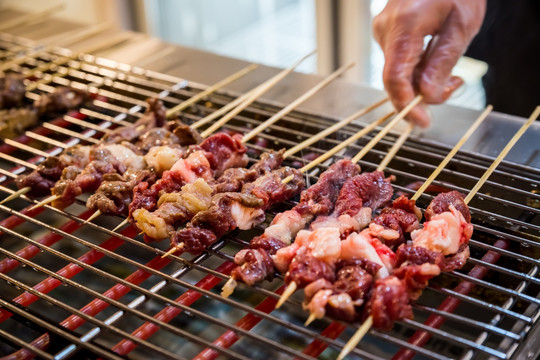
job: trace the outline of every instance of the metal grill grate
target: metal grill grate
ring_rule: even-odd
[[[303,327],[307,314],[302,311],[298,294],[279,310],[274,310],[275,302],[283,288],[281,278],[252,288],[240,285],[231,299],[223,299],[218,293],[232,266],[231,260],[235,253],[264,228],[264,224],[252,232],[236,232],[196,258],[186,254],[171,260],[160,257],[167,248],[167,241],[146,245],[131,227],[114,234],[111,230],[123,219],[103,215],[93,223],[83,224],[90,214],[82,199],[64,210],[47,207],[31,210],[33,202],[23,197],[0,206],[0,353],[33,351],[40,358],[158,358],[237,359],[334,358],[356,328],[324,319]],[[538,352],[526,342],[538,334],[539,288],[540,170],[503,162],[470,205],[476,232],[470,242],[471,257],[464,269],[435,278],[415,305],[415,319],[398,323],[390,333],[371,331],[352,355],[367,359],[383,359],[417,354],[418,358],[505,359]],[[161,74],[83,54],[36,75],[35,80],[52,78],[51,84],[42,84],[27,95],[29,101],[61,84],[84,88],[97,95],[91,105],[58,118],[45,118],[40,126],[1,146],[1,198],[14,192],[13,177],[43,161],[45,154],[58,154],[63,148],[79,143],[93,143],[110,128],[135,121],[143,112],[146,97],[159,96],[169,108],[203,90],[204,86]],[[409,139],[385,172],[396,176],[395,190],[411,194],[410,184],[424,181],[450,149],[418,139]],[[329,126],[334,120],[312,114],[293,112],[268,130],[255,145],[248,145],[253,154],[266,148],[289,147]],[[490,164],[491,158],[460,151],[434,183],[466,193]],[[276,112],[278,107],[257,102],[224,127],[243,132],[257,125]],[[218,93],[181,115],[186,122],[191,123],[229,102],[232,94]],[[70,54],[65,48],[40,54],[11,67],[10,71],[26,73]],[[353,125],[303,151],[301,155],[323,152],[359,130],[360,124]],[[385,138],[360,163],[364,170],[372,171],[396,138],[391,134]],[[3,54],[13,56],[9,49],[22,44],[4,36],[0,38]],[[372,136],[368,136],[339,156],[353,156]],[[307,178],[312,184],[325,166],[321,166]],[[426,207],[432,196],[423,195],[418,204]],[[286,204],[272,210],[277,213],[292,204]],[[291,157],[292,162],[303,161],[301,157]]]

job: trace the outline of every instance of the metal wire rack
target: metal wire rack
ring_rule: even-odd
[[[123,219],[103,215],[92,223],[83,223],[91,214],[84,206],[84,198],[62,210],[47,206],[30,211],[34,202],[24,196],[0,206],[0,354],[29,358],[60,359],[74,358],[269,359],[330,359],[336,356],[357,327],[324,319],[304,328],[305,317],[297,294],[278,311],[273,308],[283,288],[281,278],[253,287],[240,286],[229,300],[218,294],[232,267],[232,256],[263,229],[275,213],[292,205],[286,203],[271,210],[266,223],[251,232],[235,232],[198,257],[187,255],[161,259],[168,242],[146,244],[131,226],[117,232],[110,231]],[[538,336],[539,298],[540,170],[504,161],[470,204],[475,231],[470,243],[472,255],[464,269],[434,278],[414,307],[415,319],[399,322],[390,333],[371,330],[351,356],[365,359],[410,358],[507,359],[538,355],[531,341]],[[92,104],[58,117],[45,117],[39,126],[0,145],[0,191],[4,197],[14,192],[13,178],[70,145],[94,143],[111,128],[133,122],[143,113],[146,97],[160,97],[169,108],[205,89],[203,85],[89,55],[74,55],[64,48],[37,54],[11,67],[9,71],[28,74],[38,67],[47,69],[31,75],[30,81],[50,79],[26,95],[29,101],[61,84],[87,89],[95,96]],[[385,172],[396,176],[395,191],[412,194],[415,183],[424,181],[449,150],[446,146],[412,138],[406,142]],[[290,147],[331,125],[335,120],[308,113],[292,112],[261,135],[256,143],[248,145],[253,161],[264,149]],[[433,184],[467,193],[493,159],[478,154],[459,152]],[[272,104],[256,102],[224,127],[234,131],[244,131],[257,125],[279,110]],[[235,95],[220,91],[180,115],[189,124],[230,102]],[[355,123],[290,159],[291,163],[304,163],[303,154],[322,153],[359,130],[362,123]],[[389,134],[359,163],[365,171],[373,170],[396,138]],[[2,35],[0,45],[5,60],[17,55],[11,49],[25,43]],[[335,158],[354,155],[373,135],[369,135]],[[314,182],[327,163],[308,175],[308,182]],[[72,59],[59,65],[44,66],[66,56]],[[426,194],[418,202],[426,207],[432,195]]]

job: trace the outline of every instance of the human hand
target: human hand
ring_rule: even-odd
[[[485,12],[486,0],[389,0],[382,12],[373,19],[374,37],[380,45],[385,57],[385,63],[383,73],[383,82],[391,100],[396,109],[401,110],[418,94],[422,95],[424,104],[415,107],[409,114],[407,119],[422,127],[429,127],[430,119],[425,104],[441,104],[464,82],[461,78],[451,75],[452,69],[480,28]],[[424,39],[428,34],[433,36],[428,46],[424,49]]]

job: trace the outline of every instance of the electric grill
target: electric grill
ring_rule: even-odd
[[[160,257],[168,248],[168,241],[146,244],[132,227],[111,231],[123,218],[102,216],[90,223],[83,223],[90,215],[83,197],[63,211],[48,206],[30,211],[34,203],[24,196],[0,206],[0,354],[49,359],[87,358],[178,359],[245,359],[334,359],[357,327],[324,319],[303,327],[308,314],[302,310],[298,293],[279,310],[273,308],[284,286],[280,278],[254,287],[239,286],[229,300],[218,295],[232,267],[232,257],[254,236],[260,234],[273,215],[254,232],[236,231],[199,256]],[[449,359],[509,359],[534,358],[540,353],[534,342],[539,332],[540,279],[538,274],[540,243],[540,169],[506,161],[500,165],[470,205],[475,232],[470,242],[471,257],[464,269],[434,278],[414,307],[415,319],[399,322],[390,333],[370,331],[349,358],[378,359]],[[15,191],[13,178],[70,145],[95,143],[108,129],[134,122],[143,113],[146,97],[160,97],[169,109],[206,88],[201,84],[97,57],[72,53],[65,49],[38,52],[8,70],[29,75],[36,68],[46,69],[32,75],[32,80],[51,79],[26,95],[30,100],[63,84],[86,89],[96,95],[91,105],[61,116],[45,116],[41,125],[1,145],[0,167],[2,199]],[[415,184],[423,182],[451,149],[447,145],[419,138],[409,138],[385,171],[396,176],[395,191],[413,194]],[[271,127],[249,146],[252,162],[263,149],[289,148],[334,123],[335,119],[312,113],[294,111]],[[461,150],[433,183],[438,186],[466,194],[494,159],[488,156]],[[223,128],[244,133],[280,110],[274,103],[256,102]],[[179,115],[189,124],[232,101],[235,95],[221,90]],[[362,128],[358,121],[288,160],[303,164],[311,153],[321,154]],[[388,134],[360,163],[364,171],[374,170],[397,136]],[[33,45],[17,38],[1,35],[0,40],[3,62]],[[372,138],[371,134],[334,158],[353,156]],[[307,175],[308,184],[316,182],[316,176],[328,166],[327,162]],[[433,196],[427,193],[418,202],[424,209]],[[66,56],[72,59],[49,68],[50,64]],[[275,213],[293,205],[285,203],[271,210]]]

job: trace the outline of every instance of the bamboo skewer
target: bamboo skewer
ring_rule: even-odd
[[[256,64],[250,64],[237,72],[209,87],[203,91],[196,95],[195,95],[169,110],[167,111],[166,116],[168,118],[172,117],[175,114],[183,110],[207,96],[211,94],[221,88],[237,80],[246,75],[257,68],[259,66]]]
[[[31,208],[30,207],[30,211],[46,205],[53,202],[54,201],[61,198],[61,196],[57,195],[52,195],[39,202]]]
[[[90,222],[101,215],[103,213],[99,210],[97,210],[89,217],[83,222],[83,226],[84,225]]]
[[[355,66],[354,61],[339,68],[305,93],[301,96],[267,120],[252,130],[247,134],[243,136],[242,142],[245,143],[252,139],[255,136],[260,133],[273,124],[289,113],[298,106],[307,100],[325,87],[340,76],[345,72]]]
[[[112,231],[114,232],[121,228],[125,225],[129,223],[129,221],[127,217],[126,219],[125,219],[115,227]]]
[[[68,36],[64,36],[62,39],[67,45],[79,42],[111,28],[111,23],[101,23],[76,32]],[[27,60],[41,53],[50,51],[56,46],[52,45],[48,45],[42,49],[30,51],[23,56],[4,63],[0,67],[0,72],[10,68],[11,66],[21,64]],[[56,61],[44,65],[44,67],[36,69],[32,72],[39,71],[45,71],[54,65],[58,65],[59,62],[64,63],[75,57],[73,56],[69,57],[63,57]],[[100,43],[98,47],[102,48],[104,44]]]
[[[504,158],[515,144],[521,137],[532,123],[540,116],[540,105],[534,111],[529,118],[509,141],[490,166],[464,199],[465,204],[469,203]],[[372,325],[374,319],[370,315],[362,325],[345,345],[337,359],[341,360],[356,347]],[[472,128],[476,129],[480,123],[484,120],[492,109],[490,104],[484,111],[473,125]],[[473,131],[468,131],[450,153],[453,156],[470,135]],[[439,166],[434,172],[435,176],[431,176],[425,181],[430,183],[438,175],[444,166]],[[415,194],[412,199],[416,200],[428,186],[422,186]],[[446,165],[452,156],[447,156],[440,165]]]
[[[369,316],[345,345],[340,353],[337,358],[337,360],[341,360],[345,358],[357,345],[367,333],[370,329],[373,323],[373,317]]]
[[[270,84],[276,76],[281,75],[279,74],[261,84],[257,86],[231,102],[191,125],[192,129],[196,129],[228,113],[237,107],[244,103],[254,94]],[[289,69],[285,69],[281,73],[289,71]],[[304,59],[313,54],[313,53],[307,55]]]
[[[417,95],[404,109],[400,111],[392,121],[381,131],[351,160],[355,163],[361,159],[370,151],[372,147],[380,141],[397,123],[401,120],[417,105],[422,101],[422,95]]]
[[[537,106],[529,118],[521,127],[503,149],[490,167],[485,173],[475,186],[469,193],[464,200],[466,204],[472,199],[488,178],[512,148],[515,144],[525,132],[528,128],[540,115],[540,106]]]
[[[204,138],[205,138],[242,111],[276,84],[288,75],[293,72],[295,68],[301,64],[304,60],[316,53],[316,50],[306,55],[299,60],[290,67],[282,71],[255,89],[253,91],[247,98],[247,99],[222,118],[200,134]]]
[[[29,192],[32,189],[29,187],[25,187],[16,191],[1,201],[0,200],[0,205],[12,200]]]
[[[288,158],[290,156],[320,140],[349,124],[356,119],[368,113],[388,101],[388,97],[383,99],[356,112],[350,116],[338,122],[324,130],[320,132],[316,135],[309,138],[291,148],[284,153],[284,158]]]
[[[391,111],[374,122],[350,137],[330,150],[323,154],[318,157],[300,169],[301,172],[304,173],[308,171],[314,167],[320,164],[346,147],[357,141],[359,139],[375,129],[376,127],[381,125],[392,116],[396,113]]]
[[[416,201],[427,188],[446,166],[465,142],[467,141],[472,134],[478,127],[487,117],[492,110],[493,106],[489,104],[486,108],[458,142],[454,147],[447,155],[426,181],[424,183],[410,199]]]
[[[383,171],[390,162],[394,157],[402,146],[411,133],[414,126],[412,122],[407,122],[407,128],[400,136],[396,141],[383,159],[379,165],[376,170],[379,171]]]
[[[422,96],[418,95],[402,110],[396,115],[394,119],[389,123],[367,144],[363,148],[356,156],[351,159],[352,163],[356,163],[364,157],[388,132],[401,120],[422,100]],[[318,165],[334,154],[370,131],[377,125],[385,121],[395,113],[391,112],[378,120],[373,124],[373,127],[367,127],[363,130],[369,130],[365,132],[359,132],[326,153],[320,156],[299,170],[303,173]],[[282,181],[286,183],[292,180],[291,175]]]

